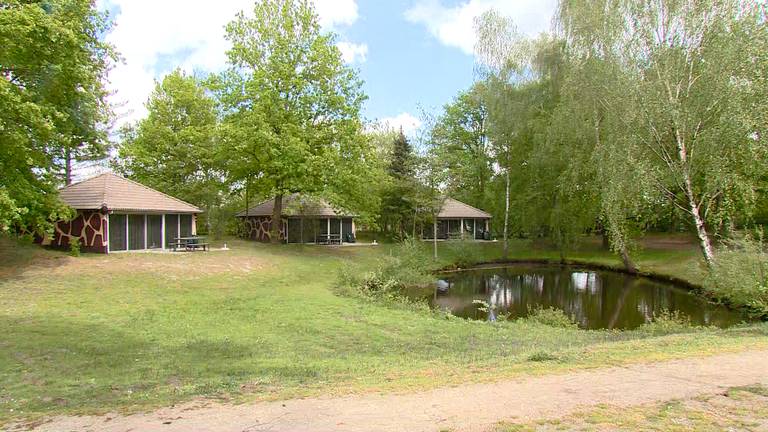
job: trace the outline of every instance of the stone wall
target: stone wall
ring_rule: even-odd
[[[246,239],[255,240],[263,242],[270,242],[271,237],[270,232],[270,226],[272,217],[268,216],[250,216],[246,218],[241,218],[242,222],[242,227],[241,236]],[[286,237],[285,228],[287,222],[287,218],[282,218],[283,222],[280,227],[280,240],[284,241]]]

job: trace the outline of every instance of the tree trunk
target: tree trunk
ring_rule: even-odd
[[[601,228],[602,248],[604,250],[610,250],[610,237],[609,237],[607,229],[604,227]]]
[[[706,262],[709,267],[712,267],[714,263],[714,254],[710,238],[703,219],[700,214],[699,206],[693,201],[692,197],[689,197],[689,204],[691,208],[691,213],[694,219],[700,246]],[[690,179],[685,182],[690,184]],[[686,188],[690,188],[687,184]]]
[[[434,260],[438,260],[437,239],[437,215],[434,215],[433,222],[433,254]]]
[[[273,209],[272,220],[270,224],[270,243],[276,244],[281,242],[280,235],[280,231],[282,220],[281,216],[282,212],[283,197],[282,193],[277,193],[274,199],[274,204]]]
[[[632,273],[637,273],[637,268],[630,256],[626,246],[622,244],[620,248],[620,255],[625,268],[627,272]]]
[[[72,161],[71,150],[68,146],[65,151],[65,185],[69,186],[72,182]]]
[[[693,218],[701,248],[707,266],[711,268],[714,263],[714,254],[710,238],[703,219],[700,212],[700,207],[696,199],[688,166],[687,159],[687,148],[678,130],[676,130],[676,138],[679,156],[682,168],[682,173],[685,190],[685,194],[690,208],[690,212]]]
[[[510,193],[510,171],[507,167],[506,174],[505,199],[505,208],[504,221],[503,234],[504,238],[503,243],[503,257],[506,259],[508,256],[508,223],[509,215]]]

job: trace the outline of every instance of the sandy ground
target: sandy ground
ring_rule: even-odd
[[[33,430],[40,431],[110,431],[114,432],[141,431],[185,432],[190,431],[223,432],[288,431],[292,432],[355,431],[486,431],[500,421],[526,421],[564,416],[578,409],[602,403],[624,406],[723,392],[727,387],[756,384],[768,385],[768,351],[751,351],[735,354],[617,367],[485,384],[472,384],[409,394],[360,395],[337,398],[315,398],[233,405],[198,402],[160,409],[154,412],[126,416],[115,414],[103,416],[57,417]],[[26,430],[24,426],[15,426],[9,430]]]

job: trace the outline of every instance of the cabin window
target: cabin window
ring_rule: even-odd
[[[140,250],[145,249],[145,216],[141,214],[137,215],[133,214],[128,216],[128,238],[129,250]]]
[[[179,227],[180,233],[179,237],[187,237],[192,236],[192,215],[187,214],[179,215],[180,221],[180,225]]]
[[[109,234],[109,247],[110,251],[122,251],[126,250],[127,239],[126,238],[126,227],[127,219],[125,214],[111,214],[109,217],[109,224],[108,228]]]
[[[150,249],[163,248],[163,243],[162,232],[163,216],[161,215],[147,215],[147,236],[146,247]]]

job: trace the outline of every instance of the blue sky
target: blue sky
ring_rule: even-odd
[[[386,123],[393,127],[404,127],[409,133],[419,126],[420,111],[435,112],[461,90],[469,87],[474,79],[472,48],[474,44],[473,19],[492,7],[512,17],[521,31],[532,36],[548,29],[555,0],[314,0],[323,30],[337,32],[339,45],[346,61],[359,71],[369,97],[363,113],[367,119]],[[216,72],[224,68],[227,45],[223,38],[223,27],[240,10],[251,10],[252,0],[220,0],[215,3],[178,0],[101,0],[99,7],[110,12],[116,28],[106,37],[122,53],[124,61],[111,72],[110,79],[120,124],[138,120],[146,114],[143,105],[156,80],[176,67],[189,71]]]

